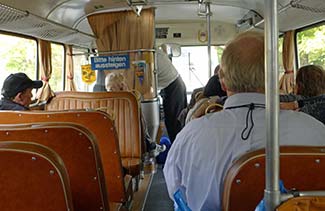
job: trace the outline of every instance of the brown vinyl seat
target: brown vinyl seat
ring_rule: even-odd
[[[249,211],[254,210],[257,205],[263,197],[265,185],[265,149],[247,153],[234,162],[232,166],[229,170],[224,180],[223,198],[222,201],[223,210],[228,211]],[[287,190],[294,189],[302,191],[325,190],[325,147],[297,146],[280,146],[280,178],[283,182]]]
[[[33,123],[35,124],[47,122],[66,123],[74,123],[88,129],[96,139],[98,145],[106,181],[106,186],[109,196],[110,202],[122,203],[124,204],[128,202],[132,199],[132,187],[131,178],[127,176],[123,178],[123,173],[118,140],[113,121],[107,113],[96,111],[85,111],[53,112],[44,112],[40,111],[36,112],[24,111],[0,111],[0,124],[10,124]]]
[[[325,209],[325,196],[305,196],[301,197],[298,197],[292,198],[286,201],[279,206],[276,210],[277,211],[324,211]]]
[[[0,211],[7,211],[19,210],[30,211],[71,211],[76,210],[73,206],[68,174],[62,160],[58,155],[58,154],[46,147],[35,143],[27,143],[15,141],[9,141],[7,142],[0,142],[0,167],[1,171],[0,178],[0,201]]]
[[[137,177],[140,173],[143,140],[141,136],[141,127],[140,118],[141,114],[140,109],[140,105],[135,94],[131,92],[124,91],[118,92],[58,92],[45,107],[45,110],[50,111],[85,109],[99,109],[108,113],[113,113],[115,125],[117,131],[122,161],[123,166],[129,171],[127,173]]]
[[[0,125],[0,142],[14,140],[36,143],[43,145],[55,151],[62,159],[66,167],[70,181],[74,210],[84,211],[97,210],[109,210],[108,196],[106,190],[105,183],[105,179],[102,171],[102,167],[98,151],[98,147],[96,142],[89,132],[85,129],[77,125],[69,124],[52,125],[49,123],[38,124],[14,125]]]

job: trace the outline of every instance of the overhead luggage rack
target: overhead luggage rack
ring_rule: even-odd
[[[63,43],[84,47],[90,47],[95,39],[95,36],[77,30],[55,22],[50,20],[33,14],[26,11],[19,10],[0,3],[0,28],[5,31],[19,33],[41,39]]]

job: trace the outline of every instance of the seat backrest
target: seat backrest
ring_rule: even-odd
[[[141,158],[141,139],[140,110],[140,106],[135,95],[131,92],[70,92],[67,91],[63,92],[58,92],[45,107],[45,110],[52,111],[82,109],[99,109],[108,113],[113,112],[115,125],[118,134],[118,138],[120,147],[120,151],[122,158]]]
[[[0,187],[0,210],[3,211],[22,210],[27,211],[59,211],[74,211],[73,207],[69,181],[67,171],[61,158],[52,150],[40,144],[11,141],[9,142],[0,142],[0,167],[1,171],[0,178],[1,183]]]
[[[37,125],[33,124],[25,125],[0,125],[0,142],[14,140],[36,143],[43,145],[55,151],[62,159],[66,167],[69,177],[71,186],[71,190],[73,198],[73,202],[75,210],[85,211],[94,210],[109,210],[108,199],[105,184],[105,180],[102,170],[101,172],[102,166],[100,160],[97,143],[88,131],[72,124],[60,125],[41,124],[39,122]]]
[[[263,198],[265,185],[265,150],[263,149],[247,153],[234,162],[232,166],[229,170],[224,180],[223,198],[222,200],[223,210],[232,211],[245,211],[254,210],[258,203]],[[325,161],[325,147],[297,146],[280,146],[280,179],[283,181],[285,188],[289,189],[306,190],[325,190]]]
[[[124,186],[123,172],[122,167],[119,147],[117,135],[113,122],[109,115],[103,112],[95,111],[81,111],[59,112],[45,112],[37,111],[39,112],[17,111],[0,111],[0,124],[4,124],[39,123],[49,122],[66,123],[75,123],[88,129],[93,135],[97,141],[103,166],[103,170],[106,180],[106,185],[108,192],[110,201],[115,202],[123,202],[127,201],[127,195]]]

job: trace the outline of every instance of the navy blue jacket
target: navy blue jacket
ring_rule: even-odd
[[[15,110],[19,111],[24,110],[28,110],[30,109],[26,107],[12,101],[8,99],[2,98],[0,101],[0,110]]]
[[[308,98],[301,100],[298,101],[299,106],[301,111],[310,115],[322,122],[324,125],[325,123],[325,94],[314,97]]]

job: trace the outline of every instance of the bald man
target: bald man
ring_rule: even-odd
[[[164,168],[164,173],[169,194],[172,199],[175,192],[182,193],[190,209],[194,211],[216,211],[221,210],[221,197],[224,176],[234,160],[239,156],[250,151],[265,147],[266,137],[265,114],[264,43],[264,38],[262,34],[251,32],[246,32],[237,37],[227,45],[222,55],[220,75],[221,83],[228,96],[223,111],[209,114],[201,118],[193,120],[180,132],[170,150]],[[280,144],[287,145],[325,145],[325,126],[313,118],[301,112],[296,112],[281,110],[279,116],[279,128]]]

